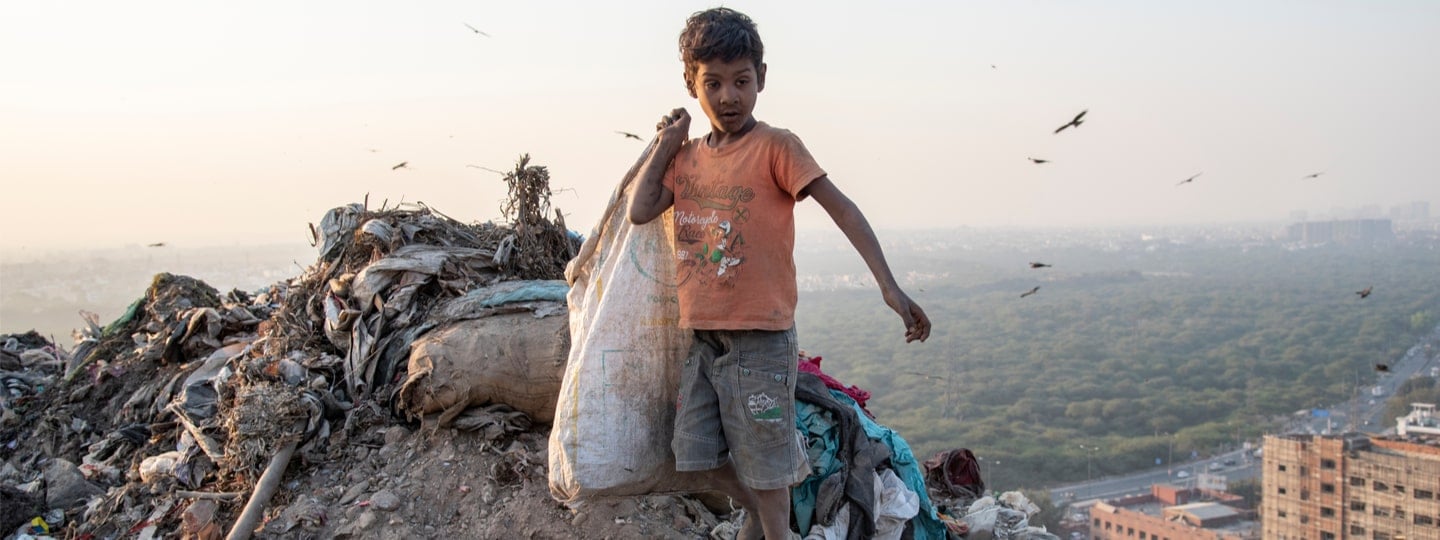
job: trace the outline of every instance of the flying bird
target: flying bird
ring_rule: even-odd
[[[645,141],[638,135],[633,133],[622,131],[617,130],[616,133],[620,134],[627,138],[630,138],[641,141]]]
[[[1039,286],[1035,286],[1035,287],[1028,291],[1021,294],[1019,298],[1024,298],[1036,294],[1040,288]]]
[[[1317,178],[1322,175],[1324,174],[1323,170],[1322,172],[1316,172],[1302,177],[1302,181],[1304,179],[1312,179]]]
[[[408,163],[408,161],[402,161],[402,162],[392,167],[392,170],[396,170],[398,169],[407,167]]]
[[[1026,158],[1036,164],[1043,164],[1049,162],[1049,160],[1045,159],[1041,159],[1030,157]]]
[[[469,29],[475,33],[486,37],[490,37],[490,35],[472,26],[467,23],[462,23]]]
[[[163,247],[166,245],[165,242],[158,242],[156,243],[152,243],[147,245],[147,247],[153,247],[151,248],[159,247]]]
[[[1089,110],[1087,109],[1076,115],[1072,120],[1054,130],[1055,135],[1072,126],[1078,128],[1083,122],[1083,118]]]
[[[1390,372],[1390,366],[1383,364],[1378,363],[1374,365],[1377,372],[1386,373]]]
[[[1354,292],[1362,299],[1367,298],[1372,292],[1373,286],[1367,286],[1366,288],[1360,291]]]
[[[1183,180],[1176,184],[1177,186],[1192,182],[1202,174],[1203,172],[1194,175],[1184,180]]]
[[[1029,264],[1032,269],[1044,268],[1048,268],[1053,266],[1053,265],[1040,262],[1030,262]]]

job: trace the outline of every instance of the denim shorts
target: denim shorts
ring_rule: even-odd
[[[699,471],[715,469],[732,460],[740,481],[752,489],[767,490],[785,488],[800,483],[809,473],[808,459],[796,423],[794,398],[798,359],[798,348],[794,327],[784,331],[720,331],[698,330],[682,371],[672,447],[679,471]]]

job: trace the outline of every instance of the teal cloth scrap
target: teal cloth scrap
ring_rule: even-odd
[[[817,502],[820,483],[824,478],[841,471],[845,464],[835,457],[840,449],[838,428],[828,412],[813,404],[796,400],[796,426],[806,437],[808,455],[812,469],[810,476],[792,489],[792,509],[800,531],[809,531]],[[892,451],[891,462],[897,475],[918,496],[921,512],[913,520],[914,540],[947,540],[947,531],[929,498],[924,481],[924,473],[908,444],[898,433],[873,421],[854,399],[838,390],[831,389],[830,393],[842,403],[850,405],[855,411],[868,437],[883,443]]]
[[[545,281],[534,281],[510,291],[497,293],[481,301],[480,306],[485,307],[493,307],[509,303],[529,301],[551,301],[564,302],[569,289],[568,285],[562,280],[547,280]]]
[[[823,480],[832,474],[841,473],[845,464],[836,457],[839,451],[839,437],[838,428],[828,411],[811,403],[796,400],[796,426],[805,437],[807,445],[807,453],[811,467],[811,473],[805,480],[791,489],[792,508],[799,530],[808,532],[811,528],[817,502],[819,487]]]

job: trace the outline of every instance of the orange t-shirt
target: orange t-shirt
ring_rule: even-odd
[[[674,193],[674,220],[680,323],[682,327],[706,330],[785,330],[793,326],[794,312],[798,300],[794,260],[794,206],[804,188],[812,181],[825,175],[798,137],[791,132],[760,122],[737,142],[718,149],[707,146],[703,137],[688,141],[668,167],[663,184]]]

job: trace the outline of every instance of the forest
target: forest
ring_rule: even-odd
[[[884,249],[905,290],[925,309],[935,326],[928,342],[904,344],[900,319],[886,307],[875,286],[802,289],[796,323],[802,349],[822,357],[825,372],[874,393],[868,407],[880,422],[902,434],[921,460],[939,450],[966,446],[980,456],[987,480],[995,489],[1038,488],[1213,454],[1277,431],[1294,412],[1344,401],[1380,376],[1375,366],[1395,360],[1440,322],[1440,253],[1433,239],[1363,246],[1295,247],[1276,241],[1166,241],[1149,238],[1109,242],[1061,242],[1039,238],[974,243],[958,232],[950,240],[890,241]],[[856,255],[837,242],[818,242],[796,260],[804,283],[854,283],[867,273]],[[1368,286],[1374,291],[1366,298],[1355,293]],[[1031,268],[1029,262],[1043,262],[1053,267]]]

